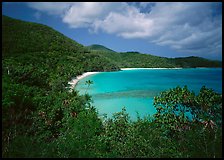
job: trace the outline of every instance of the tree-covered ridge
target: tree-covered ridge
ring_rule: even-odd
[[[17,158],[22,157],[75,157],[137,157],[217,157],[221,157],[222,151],[222,129],[220,126],[220,119],[222,111],[222,96],[209,89],[203,87],[198,96],[191,92],[186,87],[182,88],[178,87],[162,93],[155,98],[155,106],[158,112],[154,117],[142,119],[139,118],[136,122],[131,122],[124,108],[121,112],[115,114],[113,119],[102,120],[98,115],[96,110],[91,104],[91,97],[87,94],[81,95],[76,91],[68,92],[67,83],[73,77],[88,71],[106,71],[119,70],[118,66],[125,66],[131,65],[128,56],[114,52],[115,57],[107,52],[88,51],[78,44],[46,26],[16,20],[3,16],[2,29],[3,27],[2,72],[2,152],[3,157],[13,157]],[[187,109],[191,108],[194,109],[195,121],[190,121],[185,116],[173,114],[172,108],[178,109],[175,105],[183,104]],[[47,36],[43,35],[44,38],[39,41],[33,36],[33,32],[40,37],[44,34],[50,33],[53,35]],[[133,58],[138,59],[137,63],[144,60],[137,56],[138,53],[129,53]],[[39,44],[46,40],[47,44]],[[67,51],[65,46],[70,46]],[[53,49],[48,47],[54,45]],[[54,40],[57,34],[59,37]],[[122,63],[123,59],[127,60]],[[86,84],[90,85],[91,81]],[[62,41],[64,45],[60,44]]]
[[[140,68],[169,68],[180,67],[178,66],[177,66],[173,63],[170,62],[168,58],[167,58],[156,56],[151,55],[147,54],[142,54],[134,52],[126,52],[124,53],[120,53],[124,62],[122,67],[125,67],[129,68],[133,67]]]
[[[161,57],[148,54],[143,54],[136,52],[126,52],[118,53],[104,46],[100,45],[93,45],[85,47],[80,44],[49,27],[44,25],[30,22],[26,22],[19,20],[14,19],[6,16],[2,16],[2,33],[3,31],[2,42],[3,46],[2,51],[3,56],[7,55],[16,54],[22,54],[30,52],[42,52],[40,51],[48,52],[52,51],[65,52],[72,52],[75,54],[87,54],[92,55],[92,54],[96,57],[101,57],[105,61],[112,65],[117,65],[112,68],[125,67],[129,68],[134,67],[142,67],[140,68],[148,67],[152,68],[159,67],[171,67],[169,68],[178,67],[221,67],[222,63],[219,61],[213,61],[198,57],[171,58]],[[91,63],[95,63],[96,59]],[[99,61],[98,63],[103,63]]]
[[[69,38],[49,27],[45,25],[29,22],[14,19],[6,16],[2,16],[2,45],[3,43],[2,53],[3,55],[12,54],[22,54],[30,52],[52,51],[71,52],[84,52],[84,47],[80,44]]]
[[[213,60],[209,60],[204,58],[192,56],[188,57],[178,58],[176,58],[170,60],[175,62],[174,63],[178,66],[180,66],[184,68],[188,68],[201,67],[222,67],[222,63],[221,61]]]
[[[101,45],[93,44],[94,45],[86,46],[87,49],[92,50],[103,51],[112,52],[116,52],[106,47]]]
[[[92,52],[100,56],[106,57],[108,59],[115,64],[120,68],[171,68],[180,67],[185,68],[206,67],[220,67],[222,66],[222,62],[213,60],[209,60],[204,58],[198,57],[194,57],[174,58],[169,58],[151,55],[152,54],[144,54],[137,52],[123,52],[117,53],[119,52],[112,52],[114,53],[98,50],[92,50]]]
[[[75,62],[72,65],[82,69],[77,69],[79,73],[86,71],[107,71],[119,69],[115,65],[111,63],[103,57],[99,57],[98,55],[93,54],[82,46],[82,45],[68,38],[60,33],[49,27],[44,25],[30,22],[26,22],[19,20],[14,19],[6,16],[2,16],[3,19],[2,24],[2,28],[3,34],[2,38],[3,42],[2,41],[3,46],[2,51],[3,58],[6,56],[27,56],[23,54],[34,54],[32,55],[38,54],[38,56],[43,56],[43,60],[48,57],[54,57],[54,62],[50,65],[54,65],[57,62],[61,62],[66,60]],[[32,56],[28,57],[32,59]],[[75,77],[78,74],[74,74]],[[40,59],[36,61],[41,61]],[[48,55],[41,55],[46,54]]]

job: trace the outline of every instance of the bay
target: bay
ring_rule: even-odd
[[[189,90],[194,91],[197,95],[203,85],[214,90],[215,92],[222,93],[222,68],[189,68],[187,69],[149,69],[127,70],[120,71],[114,72],[104,72],[86,77],[80,80],[77,85],[76,88],[79,92],[81,94],[87,93],[92,96],[93,104],[98,111],[100,115],[107,114],[107,117],[111,117],[115,112],[120,112],[124,106],[132,121],[133,120],[136,120],[138,111],[139,116],[143,118],[145,116],[153,115],[156,111],[153,105],[153,98],[163,91],[173,88],[177,86],[184,87],[182,86],[187,85]],[[84,83],[88,80],[94,81],[89,87]]]

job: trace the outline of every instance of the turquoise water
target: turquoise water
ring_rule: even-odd
[[[211,88],[218,93],[222,93],[222,68],[191,68],[189,69],[159,69],[153,70],[149,69],[129,70],[113,72],[105,72],[93,75],[86,77],[79,81],[76,87],[80,94],[84,94],[86,92],[91,95],[93,100],[93,104],[100,114],[98,115],[107,114],[107,117],[111,117],[113,113],[121,111],[122,107],[125,107],[129,115],[132,120],[136,120],[137,116],[136,111],[142,117],[149,115],[153,115],[156,111],[153,105],[153,97],[157,95],[161,92],[168,89],[176,87],[178,85],[182,87],[187,84],[189,90],[194,91],[197,95],[204,84],[207,88]],[[85,80],[90,80],[94,83],[88,88],[85,84]]]

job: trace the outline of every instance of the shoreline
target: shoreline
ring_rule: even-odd
[[[72,78],[72,80],[67,83],[71,86],[67,87],[68,89],[69,87],[71,93],[71,90],[75,88],[75,87],[79,81],[80,80],[88,76],[99,73],[103,73],[101,72],[85,72],[81,75],[76,76],[78,77]],[[149,70],[164,69],[185,69],[183,68],[178,67],[174,68],[120,68],[121,71],[128,70],[138,70],[142,69],[147,70],[147,69]],[[208,68],[206,67],[195,67],[198,68],[202,68],[200,69],[204,68]]]
[[[192,67],[188,68],[177,67],[175,68],[120,68],[121,72],[123,70],[142,70],[140,69],[147,70],[148,69],[149,70],[164,69],[201,69],[216,68],[223,68],[221,67],[196,67],[190,68]]]
[[[182,68],[119,68],[122,70],[132,70],[145,69],[184,69]]]
[[[71,93],[71,90],[75,88],[75,87],[79,81],[80,80],[86,77],[94,74],[100,73],[102,72],[86,72],[81,75],[78,75],[78,76],[74,78],[70,81],[68,83],[70,86],[66,88],[69,88]]]

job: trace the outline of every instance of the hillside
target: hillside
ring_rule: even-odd
[[[137,52],[116,52],[104,46],[95,44],[90,46],[86,46],[86,48],[93,52],[94,54],[105,57],[110,61],[117,65],[118,67],[123,68],[127,67],[128,68],[158,68],[156,67],[163,68],[170,68],[179,67],[186,68],[205,67],[222,67],[222,63],[221,61],[209,60],[204,58],[192,56],[188,57],[174,58],[169,58],[157,56],[149,54],[144,54]]]
[[[53,60],[56,62],[52,62],[54,67],[58,66],[57,62],[62,62],[62,59],[69,61],[73,61],[72,66],[77,68],[70,73],[74,76],[83,72],[88,71],[106,71],[119,70],[116,66],[108,61],[103,57],[96,55],[91,54],[84,46],[65,36],[59,32],[45,25],[29,22],[14,19],[6,16],[2,16],[2,48],[2,52],[3,58],[11,57],[15,57],[19,59],[24,56],[28,56],[33,57],[28,61],[32,61],[32,58],[36,59],[39,55],[41,60],[41,56],[47,57],[51,59],[43,59],[43,61]],[[37,54],[37,57],[30,56]],[[35,62],[39,62],[38,58]],[[52,67],[48,68],[52,70]]]
[[[149,54],[144,54],[137,52],[123,52],[119,53],[112,50],[102,45],[99,45],[95,44],[90,46],[86,46],[87,49],[100,56],[106,57],[112,62],[118,66],[118,67],[123,68],[125,67],[130,68],[134,67],[135,68],[154,68],[160,67],[163,68],[170,68],[179,67],[186,68],[205,67],[222,67],[222,63],[221,61],[209,60],[204,58],[192,56],[188,57],[175,58],[171,58],[161,57]]]
[[[90,46],[84,47],[84,46],[69,38],[49,27],[45,25],[30,22],[26,22],[19,20],[14,19],[6,16],[2,16],[2,33],[3,31],[2,40],[2,55],[5,57],[14,54],[21,54],[37,52],[59,52],[61,53],[66,52],[73,53],[73,56],[80,60],[81,59],[85,63],[84,57],[88,58],[92,56],[93,58],[92,64],[87,64],[87,66],[92,65],[93,68],[87,67],[87,71],[94,70],[116,70],[120,67],[171,67],[220,67],[222,66],[221,62],[217,61],[213,61],[198,57],[172,58],[161,57],[148,54],[143,54],[136,52],[130,52],[118,53],[104,46],[95,44]],[[101,63],[104,61],[109,63],[111,67],[107,68],[106,66],[94,66],[94,63]],[[101,62],[95,62],[97,57],[102,59],[96,60]],[[80,56],[81,54],[86,55],[81,57]]]
[[[2,47],[2,53],[4,57],[6,53],[6,55],[9,54],[22,54],[30,52],[51,51],[71,52],[75,52],[77,51],[82,52],[84,51],[84,47],[80,44],[69,38],[49,27],[45,25],[30,22],[26,22],[19,20],[14,19],[6,16],[2,16],[2,44],[4,44]]]
[[[114,52],[115,53],[107,52],[97,51],[93,51],[94,53],[102,56],[105,57],[115,64],[120,68],[153,68],[162,67],[167,68],[165,67],[172,68],[177,67],[174,62],[170,61],[168,58],[150,55],[151,54],[143,54],[136,52],[120,52],[122,53]]]
[[[86,46],[87,49],[92,50],[101,51],[112,52],[116,52],[106,47],[101,45],[93,44],[94,45]]]
[[[186,68],[193,67],[191,68],[198,67],[222,67],[222,63],[221,61],[213,60],[209,60],[204,58],[192,56],[188,57],[178,58],[176,58],[170,60],[175,62],[174,63],[178,66],[182,66],[180,67]]]
[[[92,50],[92,52],[100,56],[105,57],[110,61],[115,64],[120,68],[171,68],[180,67],[185,68],[206,67],[222,67],[222,63],[221,61],[209,60],[204,58],[198,57],[193,57],[173,58],[169,58],[151,55],[152,54],[144,54],[137,52],[120,52],[122,53],[114,52],[112,52],[114,53],[102,51]]]

